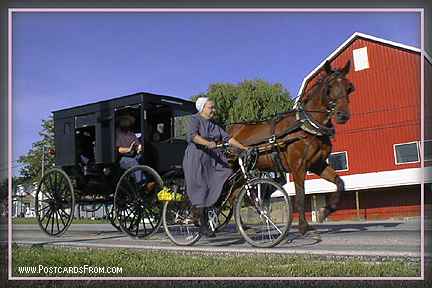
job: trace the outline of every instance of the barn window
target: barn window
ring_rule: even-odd
[[[364,70],[369,68],[369,64],[368,57],[367,47],[361,47],[363,48],[355,49],[354,48],[353,53],[354,67],[355,71],[357,71]]]
[[[343,152],[339,152],[331,153],[326,161],[335,171],[348,171],[348,162],[347,153],[348,152],[344,151]],[[307,175],[313,175],[314,173],[307,171]]]
[[[395,158],[396,164],[400,164],[413,163],[419,162],[419,152],[418,143],[416,142],[411,142],[409,143],[395,144],[394,147]]]
[[[341,152],[331,153],[328,159],[328,162],[331,167],[337,171],[347,171],[348,169],[348,163],[347,152],[345,151],[343,152]]]

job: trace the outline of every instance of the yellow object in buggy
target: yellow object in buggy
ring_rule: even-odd
[[[185,196],[179,193],[177,193],[173,192],[170,188],[165,186],[163,189],[158,192],[157,196],[159,201],[176,201],[180,202],[185,200],[186,198]]]

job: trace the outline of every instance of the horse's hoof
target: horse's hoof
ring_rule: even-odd
[[[316,229],[311,226],[307,225],[303,226],[299,226],[298,231],[299,229],[299,233],[302,235],[306,235],[305,234],[310,231],[315,231],[316,233]]]
[[[321,237],[319,232],[317,230],[313,229],[313,230],[308,231],[304,236],[317,241],[321,241]]]

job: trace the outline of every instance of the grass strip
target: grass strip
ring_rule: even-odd
[[[149,251],[126,249],[84,249],[52,247],[30,247],[13,245],[13,276],[51,276],[72,277],[95,276],[126,277],[130,276],[141,277],[249,277],[257,276],[266,277],[403,277],[420,276],[420,263],[400,260],[388,260],[369,262],[359,259],[324,259],[317,256],[242,254],[206,254],[182,252]],[[123,270],[117,274],[101,273],[93,274],[88,270],[78,274],[70,273],[54,273],[47,269],[33,273],[24,273],[17,267],[39,267],[84,267],[119,267]]]

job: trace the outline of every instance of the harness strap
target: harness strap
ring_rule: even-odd
[[[282,174],[286,171],[283,166],[280,156],[280,151],[277,145],[272,144],[271,150],[271,154],[270,154],[274,164],[275,164],[276,167],[278,172],[281,174]]]
[[[268,143],[271,138],[275,139],[275,140],[283,138],[288,135],[288,134],[297,130],[300,129],[303,124],[301,121],[296,121],[295,123],[286,129],[282,132],[276,135],[274,132],[275,127],[273,125],[272,128],[272,135],[270,138],[266,138],[258,142],[250,144],[251,145],[257,146],[259,145]]]
[[[324,126],[317,122],[305,111],[301,105],[300,104],[297,108],[296,120],[297,119],[300,123],[301,121],[301,129],[309,133],[314,135],[321,136],[325,135],[330,137],[334,137],[335,133],[335,129],[334,126],[328,127]]]

